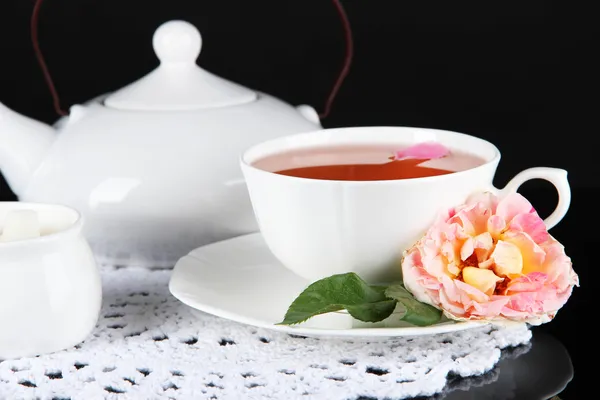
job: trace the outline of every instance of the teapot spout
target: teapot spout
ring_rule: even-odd
[[[33,174],[44,158],[46,152],[51,145],[55,138],[55,130],[50,126],[19,114],[0,103],[0,170],[13,192],[19,197],[28,185]]]

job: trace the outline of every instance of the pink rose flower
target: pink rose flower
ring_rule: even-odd
[[[570,297],[574,286],[579,286],[578,276],[573,270],[571,260],[565,253],[564,247],[549,234],[543,221],[529,202],[520,193],[511,194],[501,199],[490,193],[472,195],[465,204],[449,210],[437,220],[422,239],[404,253],[402,268],[405,287],[420,301],[441,309],[448,318],[459,320],[510,320],[526,322],[535,325],[549,322]]]

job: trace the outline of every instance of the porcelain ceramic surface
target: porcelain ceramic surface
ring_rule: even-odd
[[[501,190],[493,187],[492,182],[500,160],[500,151],[491,143],[469,135],[439,130],[403,127],[361,127],[330,129],[271,140],[254,146],[244,153],[241,163],[260,230],[273,254],[289,269],[311,281],[338,273],[355,272],[368,281],[374,283],[400,279],[400,262],[403,251],[415,243],[426,231],[441,211],[463,203],[469,195],[478,191],[515,192],[521,184],[531,179],[544,179],[552,183],[558,191],[559,199],[556,209],[545,221],[549,229],[561,220],[569,208],[571,195],[566,170],[551,168],[532,168],[519,173]],[[436,141],[453,150],[464,151],[480,157],[486,162],[481,166],[451,174],[422,178],[382,181],[334,181],[307,179],[281,175],[254,168],[252,163],[266,156],[295,149],[333,145],[378,144],[405,146],[425,141]]]
[[[12,189],[21,201],[65,204],[79,210],[86,219],[84,233],[100,261],[114,264],[172,266],[182,256],[200,245],[258,230],[238,161],[242,151],[253,144],[277,137],[321,128],[317,113],[308,105],[294,107],[267,94],[251,90],[216,76],[197,66],[195,62],[202,45],[200,34],[192,25],[182,21],[169,21],[156,31],[153,42],[160,65],[148,75],[120,90],[71,108],[68,118],[59,121],[52,127],[19,115],[0,104],[0,169]]]
[[[332,337],[386,337],[424,335],[464,330],[482,326],[481,322],[459,322],[447,321],[427,327],[417,327],[398,320],[398,313],[379,323],[366,323],[353,319],[349,314],[340,312],[327,314],[315,317],[302,324],[291,326],[275,325],[282,320],[290,303],[308,286],[309,282],[288,270],[272,255],[260,233],[253,233],[198,248],[177,262],[173,271],[168,288],[175,297],[195,310],[246,324],[278,331],[307,336]]]
[[[0,360],[50,353],[76,345],[85,339],[95,327],[100,311],[102,296],[100,276],[91,250],[81,233],[83,221],[77,211],[63,206],[42,204],[6,202],[0,204],[0,230],[2,230],[7,213],[12,210],[33,210],[38,214],[43,235],[37,238],[0,242],[0,320],[2,324],[0,331]]]

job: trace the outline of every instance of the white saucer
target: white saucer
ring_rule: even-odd
[[[336,312],[315,317],[302,324],[291,326],[275,325],[282,320],[291,302],[308,286],[309,282],[289,271],[271,254],[260,233],[253,233],[198,248],[179,260],[175,266],[168,286],[172,294],[183,303],[197,310],[227,319],[254,326],[292,334],[316,337],[391,337],[428,335],[458,331],[483,326],[482,322],[457,322],[445,320],[437,324],[425,327],[417,327],[398,320],[398,313],[377,324],[358,321],[345,312]]]

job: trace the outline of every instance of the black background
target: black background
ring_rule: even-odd
[[[322,122],[325,127],[380,125],[418,126],[459,131],[488,139],[498,146],[503,156],[495,182],[500,188],[521,169],[537,166],[554,166],[568,170],[574,198],[568,215],[551,233],[564,244],[583,283],[554,321],[540,328],[554,335],[568,348],[575,368],[575,378],[560,397],[564,400],[583,398],[583,390],[590,384],[584,363],[595,347],[591,325],[595,311],[589,298],[596,283],[592,277],[596,258],[592,258],[600,192],[597,142],[598,130],[594,120],[598,103],[598,45],[595,14],[570,1],[567,6],[539,0],[521,1],[450,1],[348,0],[343,2],[354,32],[354,62],[329,117]],[[327,0],[204,0],[176,0],[151,2],[147,0],[46,0],[39,18],[40,43],[64,108],[119,88],[152,70],[157,64],[150,41],[156,27],[169,19],[186,19],[202,31],[204,46],[198,63],[214,73],[295,104],[309,103],[320,111],[342,65],[344,53],[343,29],[332,2]],[[51,123],[58,117],[30,43],[29,22],[34,0],[2,0],[0,7],[0,101],[17,112]],[[536,181],[526,184],[521,191],[546,216],[555,206],[556,194],[549,184]],[[16,199],[0,176],[0,201]]]

